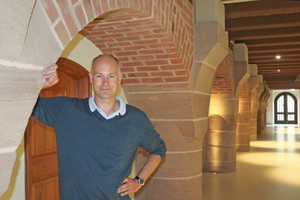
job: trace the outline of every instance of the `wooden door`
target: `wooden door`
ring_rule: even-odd
[[[297,124],[298,122],[297,117],[298,119],[297,104],[297,98],[291,93],[287,92],[283,92],[279,94],[278,94],[275,99],[274,102],[275,113],[274,114],[275,124]]]
[[[26,200],[58,200],[58,177],[57,154],[56,142],[54,129],[37,121],[31,117],[27,126],[25,133],[25,160]],[[60,80],[55,86],[41,91],[39,95],[41,97],[65,96],[83,98],[91,96],[91,86],[89,82],[88,71],[78,64],[67,59],[60,58],[57,63],[58,67],[58,75]]]

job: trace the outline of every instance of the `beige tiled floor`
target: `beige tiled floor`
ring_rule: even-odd
[[[203,200],[300,200],[300,126],[294,125],[278,125],[280,126],[271,125],[266,127],[256,141],[250,141],[251,148],[249,152],[241,152],[237,153],[237,171],[232,173],[220,173],[216,174],[204,172],[203,175]]]

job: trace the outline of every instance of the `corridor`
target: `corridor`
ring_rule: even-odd
[[[237,168],[236,172],[230,173],[219,173],[217,174],[205,172],[203,174],[203,200],[300,200],[300,125],[267,125],[256,141],[251,141],[250,145],[251,147],[249,152],[237,152]]]

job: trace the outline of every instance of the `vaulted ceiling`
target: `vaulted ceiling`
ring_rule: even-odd
[[[228,31],[229,39],[235,43],[245,43],[248,48],[248,58],[249,64],[257,64],[258,68],[258,74],[262,74],[265,81],[270,89],[300,89],[300,1],[282,1],[274,0],[252,1],[245,1],[223,0],[225,7],[225,23],[226,31]],[[276,56],[281,56],[281,59],[276,59]]]

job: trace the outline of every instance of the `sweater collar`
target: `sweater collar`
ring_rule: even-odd
[[[119,101],[120,105],[119,109],[115,112],[108,116],[97,106],[94,100],[95,98],[95,96],[93,96],[89,98],[89,107],[92,113],[93,112],[96,110],[106,119],[107,119],[107,120],[112,118],[118,115],[122,115],[123,116],[126,112],[126,104],[121,98],[117,97],[116,98],[117,101]]]

